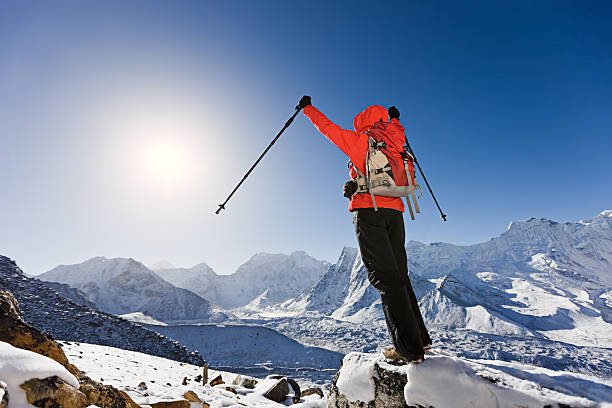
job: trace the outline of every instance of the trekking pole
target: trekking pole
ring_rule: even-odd
[[[446,219],[446,214],[444,214],[440,207],[434,194],[428,182],[414,153],[406,137],[406,141],[407,147],[415,162],[421,174],[436,205],[441,215],[441,217],[444,221],[448,221]]]
[[[301,111],[302,107],[298,106],[295,113],[291,116],[277,135],[263,152],[237,185],[232,191],[223,203],[219,205],[219,207],[215,213],[219,214],[221,210],[225,209],[225,206],[230,199],[258,164],[269,150],[272,146],[278,139],[281,135],[289,126],[300,111]]]

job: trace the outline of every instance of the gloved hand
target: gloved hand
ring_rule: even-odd
[[[400,115],[400,113],[398,109],[394,106],[390,106],[392,107],[388,108],[388,112],[390,120],[394,118],[399,119]]]
[[[295,108],[297,110],[299,110],[311,105],[311,97],[306,95],[304,95],[300,100],[298,104]]]
[[[349,198],[349,199],[354,195],[358,188],[358,183],[352,180],[351,180],[347,182],[346,182],[343,187],[343,193],[344,197]]]

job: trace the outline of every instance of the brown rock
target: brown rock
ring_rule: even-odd
[[[6,290],[0,290],[0,316],[5,317],[9,317],[19,321],[24,322],[23,317],[20,311],[17,300],[12,293]]]
[[[153,408],[190,408],[190,404],[188,401],[184,400],[178,400],[176,401],[164,401],[152,404],[148,404]]]
[[[258,382],[257,379],[249,377],[245,377],[247,378],[244,378],[241,385],[246,388],[250,389],[254,389]]]
[[[9,398],[7,386],[3,381],[0,381],[0,408],[5,408],[8,406]]]
[[[80,391],[85,395],[88,401],[98,401],[100,398],[101,393],[96,387],[91,384],[81,384],[79,390]]]
[[[55,360],[63,366],[78,379],[80,386],[80,392],[87,400],[87,405],[95,405],[107,408],[135,408],[139,407],[127,394],[111,386],[98,383],[85,375],[75,366],[70,363],[57,342],[50,336],[27,324],[20,318],[21,314],[16,300],[10,292],[1,290],[0,295],[0,341],[4,341],[16,347],[32,351]]]
[[[320,387],[314,387],[312,388],[308,388],[301,392],[301,395],[302,397],[315,394],[319,395],[322,398],[324,398],[324,394]]]
[[[202,402],[202,408],[210,408],[210,405],[208,403],[204,402]]]
[[[224,382],[221,375],[219,375],[213,379],[210,383],[211,386],[215,386],[220,384],[224,384]]]
[[[280,378],[277,382],[264,396],[265,397],[276,402],[280,403],[286,400],[287,396],[289,392],[289,386],[287,380],[284,378]]]
[[[42,408],[82,408],[87,406],[87,397],[81,392],[67,383],[57,376],[54,376],[43,379],[32,379],[19,386],[26,391],[27,401],[34,406]]]
[[[199,398],[195,392],[191,391],[187,391],[183,396],[187,401],[194,402],[202,402]]]
[[[237,392],[235,388],[230,386],[226,386],[225,389],[226,390],[235,394],[237,394]]]
[[[138,384],[137,388],[142,391],[147,390],[148,388],[145,382],[143,381]]]

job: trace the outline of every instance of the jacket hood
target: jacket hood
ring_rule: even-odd
[[[353,123],[355,131],[359,133],[369,129],[377,122],[381,120],[387,123],[388,119],[388,114],[387,109],[382,106],[378,105],[372,105],[367,108],[355,116]]]

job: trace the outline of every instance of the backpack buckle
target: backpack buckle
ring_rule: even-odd
[[[376,149],[386,148],[387,146],[385,141],[377,141],[373,140],[372,143],[372,147]]]

